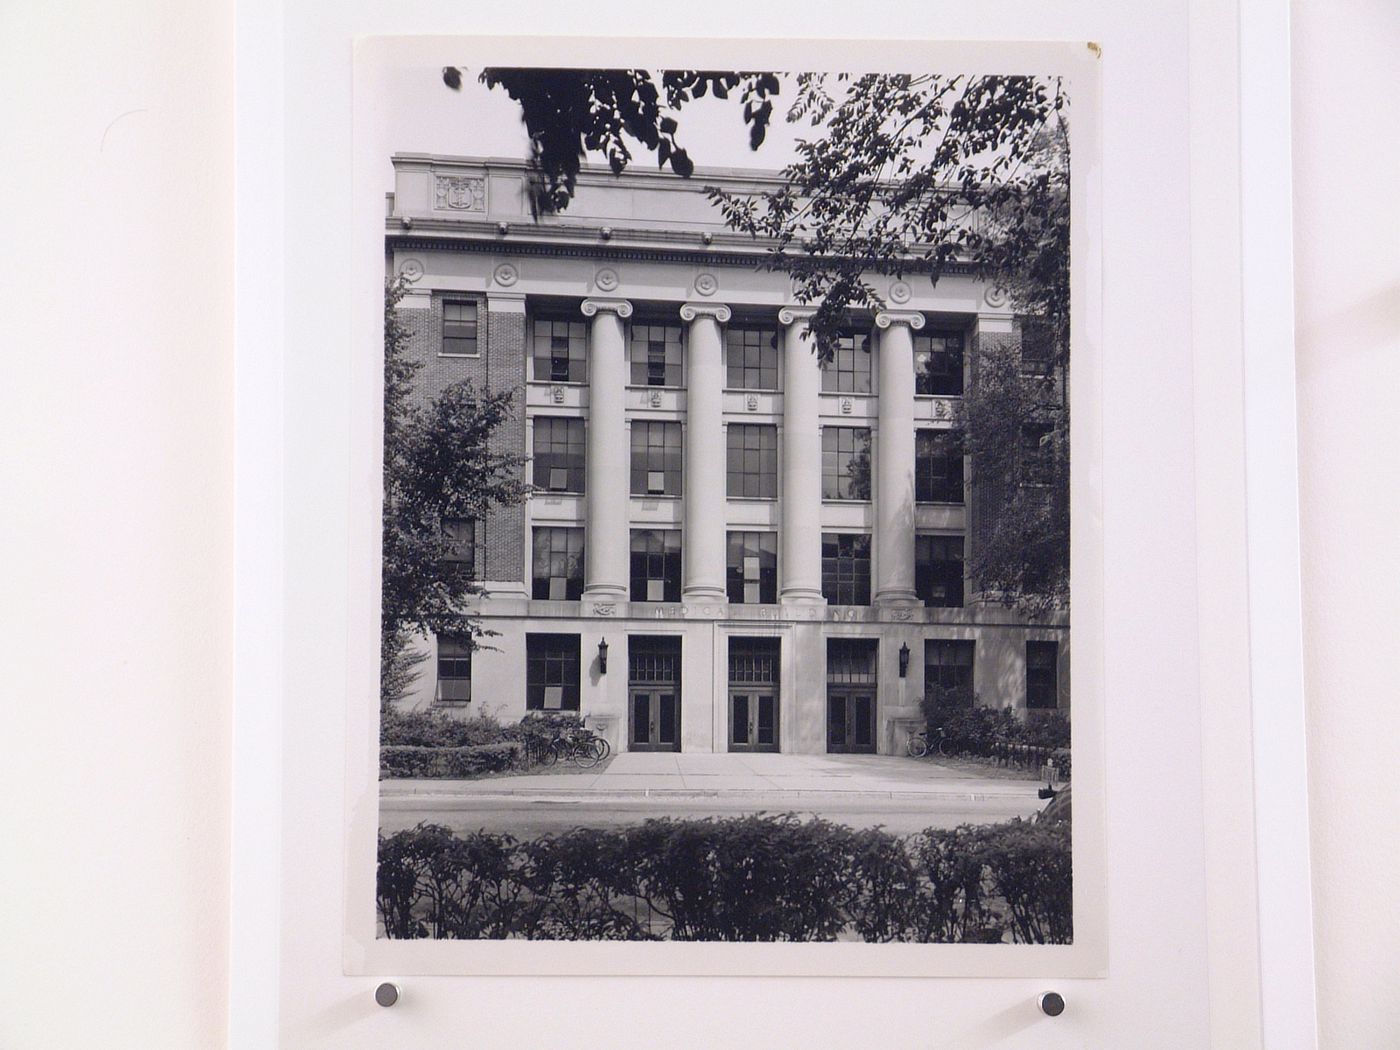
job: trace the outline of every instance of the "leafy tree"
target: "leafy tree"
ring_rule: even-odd
[[[384,322],[385,343],[381,659],[381,701],[386,705],[403,696],[412,683],[422,656],[408,649],[412,635],[448,634],[474,642],[487,633],[471,610],[470,600],[481,588],[452,562],[459,546],[443,525],[449,519],[480,519],[491,509],[520,501],[525,491],[520,479],[520,457],[498,451],[492,437],[508,418],[514,392],[478,392],[468,380],[454,383],[426,408],[413,403],[413,380],[420,366],[407,355],[410,334],[396,308],[407,287],[406,280],[399,278],[386,283]]]

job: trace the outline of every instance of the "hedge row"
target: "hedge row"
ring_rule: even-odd
[[[381,775],[388,777],[442,778],[461,778],[500,772],[520,766],[523,758],[523,744],[510,741],[463,747],[385,746],[380,747],[380,763]]]
[[[1068,779],[1071,774],[1070,732],[1068,718],[1057,712],[1024,721],[1014,710],[979,706],[969,697],[958,697],[950,690],[943,696],[928,696],[922,705],[931,740],[938,739],[940,729],[948,749],[951,753],[990,758],[1029,769],[1038,769],[1053,758],[1060,778]]]
[[[426,825],[380,838],[377,903],[384,936],[392,938],[757,941],[825,941],[854,938],[866,941],[1068,943],[1072,940],[1070,827],[1067,821],[933,829],[902,839],[877,828],[858,829],[790,815],[693,820],[660,819],[617,829],[581,829],[527,841],[484,832],[458,837],[442,826]]]
[[[382,746],[407,746],[460,748],[514,741],[525,742],[536,737],[551,739],[560,732],[578,725],[579,715],[536,712],[528,713],[519,723],[503,724],[490,714],[480,713],[468,718],[458,718],[433,710],[403,712],[389,710],[381,713],[380,742]]]

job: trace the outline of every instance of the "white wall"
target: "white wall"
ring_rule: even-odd
[[[1298,392],[1305,646],[1319,1018],[1324,1049],[1400,1045],[1400,748],[1400,418],[1400,120],[1395,111],[1400,47],[1400,7],[1391,0],[1298,0],[1293,4],[1295,236]]]
[[[232,138],[232,5],[133,0],[120,4],[70,2],[59,4],[4,3],[0,34],[0,173],[5,209],[0,281],[0,779],[0,1048],[188,1050],[221,1046],[225,1027],[229,727],[231,698]]]

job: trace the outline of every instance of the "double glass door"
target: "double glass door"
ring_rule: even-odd
[[[874,753],[876,749],[875,742],[875,694],[873,689],[846,689],[830,688],[828,696],[828,753]]]
[[[731,686],[729,698],[729,751],[778,752],[778,698],[774,689]]]
[[[630,714],[629,741],[630,749],[636,751],[677,751],[679,747],[677,694],[673,688],[633,687],[630,691]]]

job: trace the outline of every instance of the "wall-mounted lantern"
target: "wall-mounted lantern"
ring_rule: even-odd
[[[599,641],[598,650],[598,657],[600,674],[607,674],[607,666],[608,644],[605,638]]]
[[[906,642],[901,645],[898,655],[899,657],[899,677],[902,679],[906,677],[910,658],[910,650]]]

